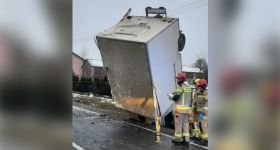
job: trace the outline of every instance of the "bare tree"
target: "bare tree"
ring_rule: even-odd
[[[88,57],[88,49],[85,47],[84,46],[81,52],[81,57],[85,59],[89,58]]]
[[[206,56],[205,55],[202,55],[198,56],[198,57],[196,61],[192,66],[195,68],[197,68],[201,71],[199,72],[206,73],[208,70],[208,65],[206,60]]]

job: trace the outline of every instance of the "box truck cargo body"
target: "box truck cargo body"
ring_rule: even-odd
[[[178,41],[180,33],[179,28],[179,19],[175,18],[159,18],[139,16],[128,16],[111,28],[101,33],[96,36],[97,41],[101,54],[105,70],[111,87],[111,91],[113,98],[116,102],[118,107],[137,114],[150,118],[154,118],[154,107],[153,86],[155,87],[161,111],[163,117],[174,110],[175,104],[169,100],[167,95],[173,92],[176,87],[176,81],[175,77],[178,72],[181,72],[181,56],[178,50]]]

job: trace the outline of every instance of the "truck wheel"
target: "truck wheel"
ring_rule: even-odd
[[[139,121],[145,123],[146,119],[144,116],[138,115],[138,117]]]
[[[184,48],[186,39],[185,40],[185,36],[181,31],[180,34],[178,41],[178,49],[180,53]]]
[[[165,127],[173,129],[175,129],[175,124],[173,114],[171,111],[170,113],[166,115],[164,119],[165,121]]]

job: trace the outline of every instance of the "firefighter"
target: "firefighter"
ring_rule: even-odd
[[[201,131],[199,125],[199,119],[198,115],[199,115],[197,111],[195,111],[194,102],[192,102],[193,104],[193,112],[192,119],[193,117],[193,122],[190,123],[191,127],[191,139],[192,137],[194,141],[195,140],[200,139],[201,135]],[[198,89],[199,91],[198,83],[200,79],[193,79],[192,81],[193,87],[192,85],[193,96],[192,94],[194,100],[195,97],[195,93],[197,92]]]
[[[195,107],[194,110],[196,113],[197,118],[199,121],[201,125],[202,133],[200,136],[200,138],[204,140],[208,140],[208,94],[207,81],[204,79],[200,79],[198,82],[197,89],[195,93],[194,102]]]
[[[200,79],[193,79],[193,85],[197,88],[198,83]]]
[[[180,73],[176,75],[176,77],[178,81],[178,86],[175,91],[174,93],[169,95],[169,99],[175,101],[176,105],[174,121],[175,121],[175,139],[172,140],[172,142],[177,143],[182,143],[188,146],[190,137],[189,130],[189,122],[191,122],[192,118],[192,106],[191,102],[192,98],[192,88],[186,81],[186,74],[184,73]]]

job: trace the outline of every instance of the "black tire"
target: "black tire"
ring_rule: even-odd
[[[146,119],[144,116],[138,115],[138,117],[139,121],[145,123]]]
[[[186,40],[185,36],[181,31],[180,34],[178,41],[178,49],[180,53],[183,49],[184,49]]]

